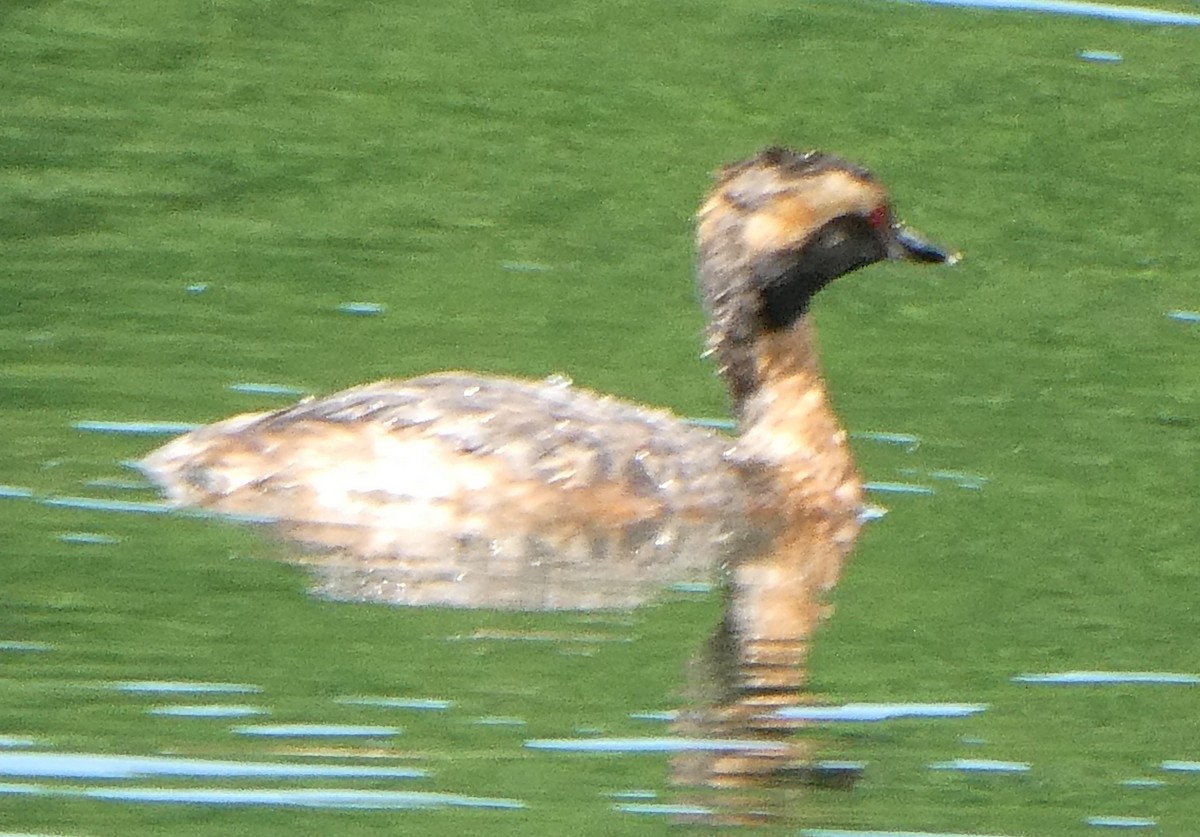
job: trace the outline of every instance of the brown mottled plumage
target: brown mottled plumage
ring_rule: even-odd
[[[711,545],[748,520],[828,544],[828,567],[805,570],[831,585],[857,531],[862,491],[843,432],[828,402],[806,314],[812,295],[835,277],[882,259],[948,262],[954,258],[915,238],[894,220],[884,187],[865,170],[829,155],[773,148],[723,170],[697,215],[698,283],[708,318],[708,348],[728,386],[739,422],[739,437],[732,439],[699,429],[674,416],[572,387],[563,381],[532,382],[454,373],[375,383],[270,413],[239,416],[188,433],[149,455],[140,465],[174,502],[224,513],[268,517],[293,537],[367,558],[443,560],[449,551],[477,552],[486,563],[500,557],[533,567],[549,555],[574,555],[574,564],[606,559],[597,575],[618,572],[613,565],[632,560],[629,576],[641,574],[656,560],[710,560]],[[420,598],[411,576],[384,584],[378,571],[372,581],[360,580],[363,598],[413,602]],[[544,606],[633,603],[626,599],[595,601],[581,593]],[[486,600],[442,591],[429,600],[457,604],[495,604]],[[461,592],[471,585],[462,572],[456,579]]]

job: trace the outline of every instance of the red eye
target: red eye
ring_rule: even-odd
[[[889,224],[890,214],[886,206],[880,205],[873,209],[869,214],[867,220],[871,227],[878,230],[886,228]]]

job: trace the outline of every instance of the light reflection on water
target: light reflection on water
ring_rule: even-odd
[[[1166,782],[1156,779],[1129,779],[1122,782],[1122,786],[1132,788],[1157,788],[1165,786]],[[1200,771],[1200,764],[1196,767]]]
[[[639,800],[654,799],[658,797],[658,792],[651,790],[628,790],[624,791],[615,791],[608,794],[609,798],[621,800]]]
[[[52,650],[53,646],[47,643],[17,640],[5,640],[0,642],[0,652],[44,652]]]
[[[977,714],[987,709],[987,704],[927,703],[864,703],[835,706],[818,705],[787,707],[775,711],[776,716],[782,719],[828,723],[839,722],[877,722],[905,718],[960,718]],[[630,713],[631,718],[653,721],[675,721],[680,713],[672,711],[646,711]]]
[[[268,737],[301,738],[311,737],[322,738],[388,737],[402,734],[401,728],[392,726],[332,724],[305,723],[301,724],[258,725],[234,727],[232,731],[237,735]]]
[[[198,427],[196,423],[156,421],[115,421],[81,420],[71,423],[73,428],[81,431],[119,435],[144,436],[172,436],[187,432]]]
[[[336,703],[348,705],[380,707],[428,711],[446,711],[454,705],[452,701],[426,698],[374,697],[340,697],[335,699]]]
[[[778,711],[780,717],[798,720],[829,722],[876,722],[904,718],[954,718],[967,717],[985,711],[987,706],[982,704],[918,703],[901,703],[897,704],[849,704],[842,706],[787,707]]]
[[[228,390],[245,394],[282,396],[291,397],[304,395],[306,391],[299,387],[288,385],[265,383],[257,383],[243,382],[229,385]]]
[[[907,0],[933,5],[1004,11],[1018,11],[1135,22],[1144,24],[1174,26],[1200,26],[1200,15],[1175,12],[1152,8],[1089,2],[1078,0]]]
[[[344,765],[314,765],[278,762],[249,762],[167,757],[54,752],[21,750],[14,752],[0,752],[0,775],[26,777],[92,779],[128,779],[152,776],[250,778],[378,778],[411,779],[427,776],[424,770],[402,767],[360,767]]]
[[[910,483],[873,481],[864,483],[864,488],[871,493],[921,495],[932,495],[937,492],[932,487]]]
[[[40,501],[45,505],[49,506],[94,511],[101,511],[136,514],[167,514],[174,511],[170,505],[164,502],[152,501],[137,501],[117,500],[86,497],[56,496],[46,498]]]
[[[1161,769],[1165,771],[1173,772],[1200,773],[1200,761],[1167,760],[1162,762]]]
[[[87,532],[69,532],[58,535],[58,540],[64,543],[86,545],[114,545],[119,543],[120,539],[116,537],[99,533]]]
[[[258,707],[239,705],[174,705],[153,707],[146,709],[146,714],[155,716],[209,718],[230,718],[269,714],[269,710]]]
[[[1200,684],[1200,676],[1192,674],[1156,672],[1112,671],[1072,671],[1068,672],[1039,674],[1023,674],[1012,678],[1014,682],[1063,685],[1113,685],[1130,684],[1193,685]]]
[[[467,808],[514,810],[524,808],[524,803],[511,799],[477,797],[434,792],[361,790],[328,788],[247,789],[213,788],[69,787],[29,784],[0,784],[0,794],[37,796],[74,797],[108,801],[219,806],[251,806],[338,809],[393,810]]]
[[[1157,821],[1150,818],[1114,816],[1091,816],[1083,821],[1088,825],[1098,827],[1125,829],[1132,829],[1151,828],[1157,825]]]
[[[125,681],[111,684],[111,688],[124,692],[137,693],[154,693],[177,694],[229,693],[233,694],[258,693],[262,691],[260,686],[250,684],[184,681]]]
[[[614,753],[671,753],[700,751],[717,753],[736,752],[771,753],[784,753],[788,751],[786,744],[761,740],[738,740],[711,738],[646,737],[642,738],[584,738],[562,739],[532,739],[525,742],[524,746],[530,749],[575,752]]]
[[[1025,773],[1030,771],[1030,765],[1025,763],[985,759],[955,759],[947,761],[934,763],[929,765],[930,769],[974,773]]]
[[[683,805],[678,804],[640,803],[618,803],[613,806],[615,810],[625,813],[677,817],[711,817],[717,813],[716,809],[708,807]]]

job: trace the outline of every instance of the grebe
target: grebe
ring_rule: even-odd
[[[838,567],[857,533],[863,493],[845,437],[828,403],[807,314],[814,294],[837,277],[883,259],[952,264],[958,257],[925,242],[896,221],[884,186],[865,169],[828,154],[772,148],[721,170],[697,215],[698,286],[708,318],[707,347],[729,389],[740,430],[736,438],[720,436],[669,414],[589,392],[557,379],[535,382],[452,372],[369,384],[272,412],[241,415],[184,434],[147,456],[139,465],[176,505],[268,519],[293,538],[371,558],[444,557],[449,550],[477,548],[535,563],[580,544],[589,557],[622,549],[635,553],[646,540],[663,544],[663,520],[723,521],[700,538],[722,537],[730,521],[759,521],[832,544]],[[831,585],[837,566],[821,571]],[[446,584],[464,583],[459,573]]]

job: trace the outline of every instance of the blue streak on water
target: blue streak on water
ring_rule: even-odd
[[[17,748],[34,746],[37,743],[32,739],[18,736],[0,735],[0,748]]]
[[[799,833],[804,837],[1003,837],[999,835],[977,835],[977,833],[967,833],[938,831],[846,831],[839,829],[804,829]]]
[[[127,779],[152,776],[250,778],[422,778],[428,775],[424,770],[395,767],[359,767],[347,765],[314,765],[278,762],[244,762],[164,757],[30,751],[8,752],[0,750],[0,775],[26,777],[94,779]]]
[[[904,447],[910,453],[918,449],[921,443],[921,438],[911,434],[882,431],[858,431],[848,434],[853,438],[900,446]]]
[[[338,697],[335,702],[341,704],[350,705],[434,711],[445,711],[453,706],[453,701],[437,699],[388,697]]]
[[[737,427],[736,421],[731,419],[727,419],[704,417],[693,417],[685,419],[687,423],[693,426],[726,431],[734,431]]]
[[[403,729],[393,726],[317,724],[279,724],[277,725],[255,725],[234,727],[232,731],[238,735],[267,737],[378,737],[401,735]]]
[[[462,635],[451,635],[444,638],[449,642],[468,642],[481,641],[512,642],[601,644],[606,643],[633,643],[632,637],[615,636],[595,633],[519,630],[515,631],[479,629],[470,634]]]
[[[1121,782],[1122,786],[1132,788],[1142,789],[1163,787],[1167,784],[1164,781],[1156,779],[1129,779]],[[1200,769],[1200,764],[1197,768]]]
[[[11,640],[0,641],[0,651],[27,652],[44,652],[53,650],[53,646],[47,643]]]
[[[1200,15],[1164,11],[1139,7],[1109,5],[1086,2],[1073,2],[1069,0],[907,0],[930,5],[1046,13],[1161,25],[1200,26]]]
[[[476,797],[443,793],[310,788],[288,789],[160,788],[55,787],[30,784],[2,784],[0,794],[76,797],[110,801],[228,806],[250,806],[364,810],[383,810],[473,808],[512,810],[525,808],[524,803],[511,799]]]
[[[243,705],[214,705],[177,705],[153,707],[147,709],[145,714],[157,716],[207,718],[233,718],[269,714],[269,710],[258,707]]]
[[[0,783],[0,794],[13,794],[32,795],[53,792],[48,788],[43,789],[42,786],[11,783]]]
[[[522,719],[513,717],[493,716],[478,717],[472,722],[476,725],[485,726],[525,726],[527,722]]]
[[[30,489],[23,487],[8,485],[0,485],[0,498],[27,499],[32,497],[33,493]]]
[[[1092,816],[1084,819],[1085,824],[1097,827],[1122,828],[1127,829],[1155,827],[1157,821],[1149,818],[1108,816]]]
[[[111,684],[111,687],[120,691],[138,693],[230,693],[241,694],[258,693],[262,691],[260,686],[248,684],[192,681],[127,681]]]
[[[71,423],[72,428],[83,431],[123,435],[145,436],[150,435],[177,435],[188,432],[202,426],[194,423],[147,421],[98,421],[84,420]]]
[[[714,588],[714,584],[707,582],[686,582],[682,581],[669,584],[667,589],[674,592],[706,594],[712,592]]]
[[[160,501],[130,501],[85,497],[57,496],[41,499],[42,504],[54,507],[78,509],[82,510],[137,514],[171,514],[194,519],[218,519],[228,522],[256,524],[270,524],[278,522],[278,518],[264,515],[219,513],[203,509],[180,509],[169,503]]]
[[[1194,761],[1166,760],[1161,763],[1161,769],[1165,771],[1177,772],[1200,773],[1200,762]]]
[[[675,804],[649,803],[620,803],[613,806],[614,810],[624,813],[647,815],[680,816],[710,816],[715,813],[715,809],[702,806]]]
[[[217,788],[205,789],[187,789],[131,788],[127,789],[93,789],[86,793],[89,797],[121,801],[193,804],[383,810],[465,808],[507,809],[511,810],[525,808],[524,803],[510,799],[486,798],[441,793],[327,789],[282,789],[246,790]]]
[[[1174,310],[1167,314],[1168,318],[1181,322],[1190,323],[1200,323],[1200,312],[1179,310]]]
[[[936,493],[934,489],[930,487],[907,483],[867,481],[863,486],[867,492],[921,495],[932,495]]]
[[[140,514],[166,514],[175,510],[171,505],[163,502],[150,502],[128,501],[94,498],[59,496],[42,499],[42,503],[47,506],[95,511],[105,511]]]
[[[935,770],[946,770],[966,772],[1012,773],[1022,773],[1030,771],[1030,765],[1025,763],[1001,761],[986,759],[955,759],[947,761],[933,763],[928,766]]]
[[[988,708],[986,704],[919,703],[869,704],[865,703],[836,706],[791,707],[779,710],[775,713],[777,717],[795,720],[807,720],[827,722],[873,722],[905,718],[954,718],[970,716],[984,711]]]
[[[243,382],[231,384],[227,387],[231,391],[246,394],[254,394],[288,396],[296,396],[305,394],[306,390],[293,386],[276,384]]]
[[[655,738],[596,738],[574,739],[531,739],[526,741],[524,746],[530,749],[575,752],[616,753],[732,752],[784,752],[788,749],[785,744],[759,740],[659,737]]]
[[[615,791],[608,794],[611,799],[625,799],[629,800],[640,799],[657,799],[658,793],[652,790],[629,790],[625,791]]]
[[[1097,685],[1120,684],[1144,684],[1189,685],[1200,684],[1200,676],[1190,674],[1155,672],[1114,672],[1092,671],[1070,671],[1070,672],[1035,674],[1023,674],[1012,678],[1013,682],[1028,683],[1059,684],[1086,684]]]
[[[361,302],[347,302],[338,305],[336,310],[342,313],[361,316],[367,316],[378,315],[384,312],[385,306],[379,303]]]
[[[1079,56],[1082,60],[1094,63],[1120,63],[1123,59],[1119,53],[1095,50],[1083,50],[1079,52]]]
[[[65,543],[85,545],[111,545],[119,543],[120,539],[115,537],[98,533],[82,532],[69,532],[58,535],[57,540]]]

